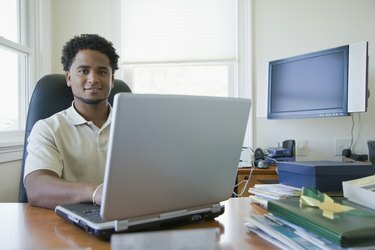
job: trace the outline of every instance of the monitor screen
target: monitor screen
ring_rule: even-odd
[[[348,116],[348,73],[349,45],[292,57],[269,62],[268,108],[267,115],[268,119],[306,118],[313,117],[327,117]]]

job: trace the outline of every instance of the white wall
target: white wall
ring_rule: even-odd
[[[307,155],[297,157],[298,160],[317,160],[321,159],[340,160],[340,156],[334,156],[334,139],[339,138],[351,138],[352,117],[336,118],[303,119],[283,120],[267,120],[266,116],[267,102],[267,71],[268,61],[347,44],[365,41],[369,41],[369,88],[372,93],[369,100],[368,112],[353,115],[355,120],[354,137],[359,139],[355,140],[354,149],[356,153],[368,153],[367,140],[375,138],[374,126],[375,122],[375,105],[374,101],[375,87],[375,1],[369,0],[269,0],[254,0],[253,13],[253,56],[253,80],[256,96],[253,97],[256,116],[254,127],[254,147],[262,147],[277,146],[277,143],[287,139],[307,139]]]
[[[21,161],[10,161],[12,162],[7,162],[0,164],[0,202],[17,202],[18,200],[19,181],[21,169],[20,167],[21,165]]]
[[[101,0],[51,0],[51,33],[52,51],[51,55],[52,67],[52,72],[57,73],[63,73],[62,66],[60,61],[62,48],[64,44],[74,36],[85,33],[94,33],[102,36],[114,43],[116,49],[120,48],[117,42],[119,39],[118,34],[114,28],[115,20],[118,16],[115,4],[116,4],[118,0],[105,1]]]

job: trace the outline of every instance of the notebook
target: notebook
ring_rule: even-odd
[[[224,97],[190,96],[143,94],[120,93],[115,96],[113,107],[101,206],[83,203],[57,206],[55,212],[60,216],[99,238],[108,239],[114,233],[159,229],[202,220],[211,220],[224,212],[224,207],[220,202],[230,198],[233,190],[251,104],[250,99]]]

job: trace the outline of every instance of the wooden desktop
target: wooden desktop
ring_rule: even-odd
[[[110,242],[99,240],[59,217],[51,210],[35,207],[22,203],[0,203],[0,215],[1,227],[0,232],[1,238],[0,245],[0,249],[38,249],[53,248],[76,249],[110,249]],[[219,249],[236,250],[247,249],[277,249],[276,247],[256,235],[249,233],[244,225],[246,217],[252,214],[262,214],[266,212],[263,208],[250,203],[249,198],[232,198],[222,203],[225,204],[225,213],[212,221],[198,223],[172,228],[176,230],[213,227],[219,227],[221,231],[220,239],[218,243]]]
[[[276,166],[273,165],[263,169],[259,168],[253,168],[247,167],[239,168],[237,174],[237,183],[239,183],[238,187],[237,188],[237,194],[240,194],[243,189],[244,191],[242,197],[246,197],[249,196],[248,189],[256,184],[265,184],[278,183],[278,177],[277,170]],[[243,182],[250,178],[245,188],[244,185],[247,183]]]

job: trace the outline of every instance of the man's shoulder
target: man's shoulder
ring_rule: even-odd
[[[69,121],[69,117],[70,117],[72,112],[71,109],[72,107],[69,108],[61,111],[60,111],[47,118],[41,120],[39,120],[48,124],[53,124],[57,122],[59,123],[60,122],[65,121]]]
[[[42,129],[42,130],[46,128],[54,130],[55,130],[65,126],[63,125],[68,125],[72,123],[71,120],[71,106],[70,108],[60,111],[56,113],[49,117],[40,120],[35,123],[33,130],[37,128]]]

